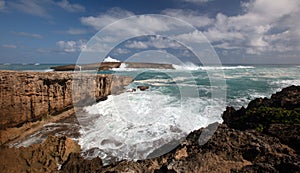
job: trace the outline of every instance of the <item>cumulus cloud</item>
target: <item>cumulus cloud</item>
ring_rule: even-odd
[[[59,48],[59,50],[65,52],[65,53],[69,53],[78,52],[82,50],[86,47],[86,41],[84,40],[72,41],[74,40],[69,41],[65,41],[61,40],[56,43]]]
[[[8,2],[10,6],[16,9],[25,13],[41,17],[44,17],[49,18],[50,16],[50,15],[47,11],[45,7],[46,7],[50,4],[51,6],[51,1],[47,0],[46,1],[34,0],[21,0],[14,2],[10,1]]]
[[[21,32],[17,32],[13,31],[11,33],[18,36],[28,37],[32,38],[41,39],[44,37],[42,35],[34,33]]]
[[[12,44],[4,44],[1,46],[5,48],[16,49],[17,47],[17,46]]]
[[[131,52],[129,49],[120,48],[116,48],[118,49],[113,50],[112,54],[117,55],[127,54]]]
[[[85,7],[79,4],[72,4],[67,0],[62,0],[61,2],[57,2],[57,5],[62,8],[70,12],[83,12],[85,11]]]
[[[79,4],[72,4],[67,0],[63,0],[59,2],[55,2],[54,0],[19,0],[15,1],[7,1],[7,2],[9,6],[18,10],[22,12],[36,16],[48,18],[50,18],[52,17],[49,12],[48,12],[51,7],[57,7],[57,6],[69,12],[83,12],[85,11],[85,7]],[[1,6],[1,2],[3,1],[0,1],[0,8]]]
[[[120,19],[134,15],[135,14],[129,11],[118,8],[112,8],[105,13],[95,17],[93,16],[83,17],[82,16],[80,20],[82,24],[93,27],[94,28],[97,30],[99,30],[108,25]]]
[[[152,48],[159,49],[174,48],[172,49],[180,48],[181,46],[179,43],[173,40],[167,39],[169,38],[165,38],[158,36],[148,36],[144,38],[146,40],[140,41],[135,41],[137,40],[132,41],[130,40],[125,43],[125,47],[129,48],[142,49]]]
[[[196,27],[202,27],[213,24],[214,20],[214,19],[208,17],[203,15],[200,15],[198,12],[190,10],[174,9],[167,9],[163,11],[162,10],[162,15],[163,14],[174,17],[178,18],[182,20],[191,24]]]
[[[259,54],[270,51],[275,51],[282,52],[290,50],[299,49],[295,47],[295,43],[300,41],[300,23],[295,16],[300,16],[300,1],[296,0],[289,0],[285,1],[277,0],[255,0],[241,4],[244,11],[242,15],[228,16],[220,13],[216,15],[215,21],[214,25],[203,32],[203,33],[211,42],[218,42],[218,47],[229,48],[238,48],[242,49],[245,48],[246,53],[253,54]]]

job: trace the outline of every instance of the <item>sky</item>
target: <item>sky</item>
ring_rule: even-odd
[[[300,64],[300,0],[170,0],[65,0],[0,0],[0,63],[41,63],[62,64],[76,63],[83,51],[90,51],[89,43],[91,39],[95,39],[95,35],[99,35],[100,31],[109,29],[112,35],[99,39],[96,47],[98,51],[105,50],[102,56],[108,55],[120,60],[124,60],[130,56],[157,49],[161,54],[154,56],[164,56],[171,53],[183,61],[190,61],[194,55],[186,44],[179,44],[183,42],[192,45],[198,41],[205,40],[215,51],[223,64]],[[176,28],[180,28],[168,20],[156,17],[161,15],[170,16],[176,20],[178,19],[187,26],[192,26],[196,30],[174,36],[166,37],[165,33],[172,34]],[[113,47],[109,43],[116,38],[125,37],[129,33],[135,36]],[[124,20],[132,17],[136,15],[135,20],[124,24]]]

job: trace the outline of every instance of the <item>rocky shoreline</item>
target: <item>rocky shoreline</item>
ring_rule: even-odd
[[[174,149],[168,153],[159,157],[138,161],[120,161],[104,166],[100,158],[89,160],[84,159],[80,154],[80,146],[75,142],[69,138],[64,136],[49,136],[47,140],[40,144],[35,144],[28,147],[10,148],[6,145],[2,145],[0,151],[1,160],[0,165],[1,172],[111,172],[300,172],[300,158],[299,154],[300,134],[300,86],[290,86],[277,93],[272,95],[270,99],[266,98],[259,98],[250,102],[247,107],[237,110],[228,106],[222,116],[224,121],[221,125],[216,123],[192,132]],[[199,136],[203,133],[213,133],[212,137],[205,143],[200,146]]]

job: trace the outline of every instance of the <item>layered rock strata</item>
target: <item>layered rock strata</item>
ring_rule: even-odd
[[[104,99],[110,94],[114,94],[123,91],[121,90],[133,80],[129,77],[125,77],[108,75],[82,74],[84,73],[77,74],[69,73],[47,72],[27,72],[5,71],[0,71],[0,126],[1,130],[13,127],[20,127],[25,123],[40,120],[50,115],[51,116],[56,115],[73,107],[74,104],[85,105]]]

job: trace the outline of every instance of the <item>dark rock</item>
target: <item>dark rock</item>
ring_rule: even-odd
[[[136,87],[142,91],[146,91],[145,90],[149,89],[149,86],[138,86]]]
[[[61,166],[61,171],[59,172],[66,173],[84,173],[88,172],[91,173],[99,171],[99,167],[100,169],[102,166],[102,162],[100,158],[95,158],[91,160],[84,159],[81,155],[80,157],[80,153],[71,153],[69,156],[68,160]]]

